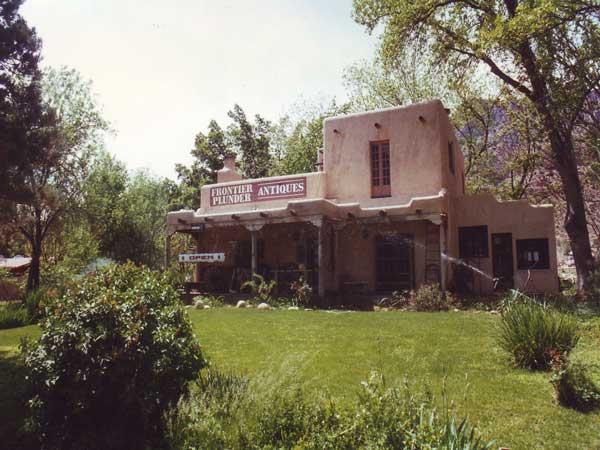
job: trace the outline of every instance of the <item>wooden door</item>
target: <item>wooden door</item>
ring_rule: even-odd
[[[492,235],[492,248],[493,276],[497,279],[496,286],[496,290],[511,289],[514,285],[514,271],[513,256],[512,233],[496,233]]]
[[[407,290],[413,288],[413,257],[412,244],[413,240],[412,235],[406,234],[394,234],[390,235],[378,236],[375,241],[376,248],[375,253],[376,289],[381,291]]]

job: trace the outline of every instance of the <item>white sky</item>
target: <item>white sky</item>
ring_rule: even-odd
[[[215,118],[224,126],[227,121],[226,112],[238,102],[249,115],[260,114],[270,120],[276,120],[300,99],[345,98],[342,80],[343,69],[360,59],[372,57],[376,41],[351,19],[351,0],[239,0],[171,0],[27,0],[21,12],[43,41],[44,64],[56,67],[64,65],[77,69],[85,78],[91,79],[105,116],[117,131],[117,135],[109,140],[107,148],[131,169],[146,168],[159,175],[175,178],[174,164],[179,162],[188,164],[195,134],[206,128],[210,119]]]

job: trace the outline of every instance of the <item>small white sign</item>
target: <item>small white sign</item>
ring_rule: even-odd
[[[198,253],[196,254],[179,254],[179,262],[184,263],[212,262],[225,262],[225,253]]]

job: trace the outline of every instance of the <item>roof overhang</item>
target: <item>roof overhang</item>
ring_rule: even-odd
[[[382,205],[362,207],[360,203],[339,203],[326,199],[314,199],[289,201],[285,206],[274,208],[257,208],[252,210],[226,211],[227,212],[185,210],[169,213],[167,220],[167,233],[171,234],[175,232],[196,233],[208,228],[231,226],[244,226],[249,227],[275,223],[311,222],[316,224],[324,218],[336,222],[356,221],[363,223],[374,223],[385,221],[429,220],[439,224],[445,211],[445,200],[446,194],[443,190],[438,195],[414,198],[406,204],[400,205]]]

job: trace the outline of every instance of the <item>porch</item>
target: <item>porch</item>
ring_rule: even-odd
[[[190,220],[180,219],[174,232],[190,232],[194,238],[194,252],[225,254],[222,262],[199,262],[195,264],[194,283],[204,291],[218,293],[239,292],[241,285],[255,273],[277,282],[277,295],[290,296],[290,283],[301,278],[311,285],[313,292],[328,304],[344,302],[343,295],[370,295],[414,288],[426,282],[440,282],[445,289],[447,275],[442,254],[446,247],[445,215],[439,213],[425,214],[419,209],[416,215],[404,210],[404,214],[390,214],[389,209],[349,211],[346,205],[322,204],[303,209],[291,207],[291,203],[280,211],[252,211],[229,214],[225,219],[207,215]],[[167,259],[170,252],[167,238]]]

